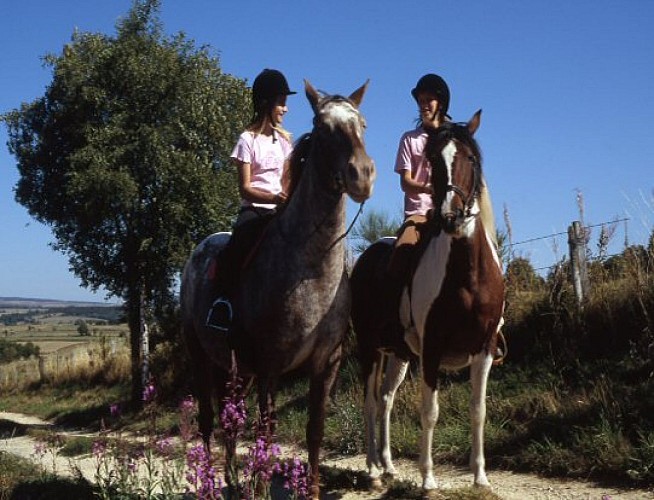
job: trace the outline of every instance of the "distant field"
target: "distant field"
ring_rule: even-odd
[[[77,330],[78,326],[72,323],[80,318],[68,318],[60,317],[57,322],[33,325],[20,325],[0,327],[0,337],[10,341],[25,343],[30,342],[39,347],[42,355],[48,355],[62,349],[78,344],[88,343],[99,344],[106,340],[115,345],[121,345],[127,341],[128,336],[128,328],[127,324],[115,325],[89,325],[89,336],[81,336]]]

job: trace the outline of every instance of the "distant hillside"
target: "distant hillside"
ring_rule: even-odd
[[[64,316],[89,320],[95,320],[113,324],[117,324],[125,321],[125,313],[122,305],[99,302],[65,301],[46,299],[11,297],[0,297],[0,324],[7,326],[22,324],[35,324],[53,316],[60,317]]]
[[[51,299],[32,298],[11,297],[0,297],[0,308],[18,308],[22,309],[26,308],[30,309],[39,308],[44,308],[48,309],[52,308],[71,307],[121,307],[114,304],[103,302],[68,301],[64,301]]]

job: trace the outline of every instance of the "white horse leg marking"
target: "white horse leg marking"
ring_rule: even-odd
[[[486,396],[487,382],[493,359],[491,354],[482,352],[474,356],[470,371],[470,375],[472,390],[470,405],[470,412],[472,431],[472,446],[470,458],[470,467],[474,475],[474,482],[475,486],[489,487],[490,485],[486,475],[485,467],[484,444],[484,429],[486,414]]]
[[[381,448],[380,450],[381,462],[386,473],[391,475],[395,475],[396,471],[392,463],[390,444],[390,417],[396,392],[405,377],[409,363],[396,357],[395,355],[390,355],[388,365],[385,374],[381,392],[380,405],[381,420],[380,425],[380,440]]]
[[[381,475],[381,465],[378,458],[376,434],[378,409],[379,403],[378,399],[379,393],[379,388],[380,372],[384,357],[382,355],[379,360],[375,362],[366,382],[366,394],[364,404],[364,415],[367,447],[366,460],[370,478],[374,481],[378,479]]]
[[[433,434],[434,428],[439,416],[438,390],[430,387],[422,380],[422,396],[421,419],[422,430],[420,446],[419,468],[423,479],[422,486],[424,490],[431,490],[437,488],[437,483],[433,473],[432,448]]]

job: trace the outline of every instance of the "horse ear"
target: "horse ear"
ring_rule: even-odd
[[[305,93],[315,114],[316,110],[317,112],[317,107],[320,97],[316,89],[312,86],[308,80],[304,79],[305,89]]]
[[[370,81],[369,78],[363,85],[352,93],[349,98],[357,109],[361,103]]]
[[[481,117],[482,110],[480,108],[473,116],[468,123],[467,126],[470,133],[472,136],[476,132],[480,125]]]

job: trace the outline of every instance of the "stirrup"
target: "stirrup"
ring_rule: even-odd
[[[227,298],[221,297],[214,301],[207,315],[205,325],[210,328],[226,333],[229,331],[232,322],[233,314],[232,306],[230,302]]]

